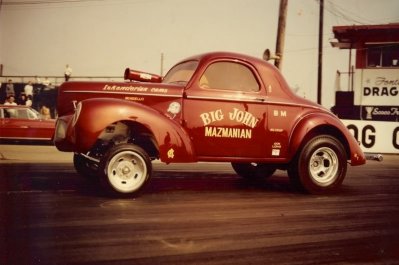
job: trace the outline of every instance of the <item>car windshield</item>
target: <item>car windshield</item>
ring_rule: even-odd
[[[36,110],[27,108],[4,108],[4,116],[5,118],[18,119],[28,119],[35,120],[40,119],[40,115],[41,116]]]
[[[186,84],[191,78],[198,65],[198,61],[187,61],[176,65],[170,69],[166,75],[163,80],[163,83],[179,83]]]
[[[29,119],[40,119],[42,118],[40,113],[33,109],[29,109],[28,112]]]

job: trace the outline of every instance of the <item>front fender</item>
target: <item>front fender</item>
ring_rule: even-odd
[[[196,160],[193,147],[187,132],[175,121],[165,116],[161,113],[145,105],[139,103],[116,99],[106,98],[95,98],[81,101],[82,107],[78,118],[74,127],[76,151],[84,153],[90,150],[103,130],[109,125],[115,122],[122,121],[131,121],[139,123],[147,128],[153,135],[158,146],[160,158],[163,162],[195,162]]]
[[[340,120],[336,117],[328,113],[311,113],[301,118],[297,123],[290,136],[290,154],[295,154],[300,149],[304,139],[310,140],[306,137],[313,132],[318,133],[327,134],[325,133],[333,134],[337,139],[341,141],[347,152],[351,161],[351,165],[360,165],[364,164],[366,160],[365,156],[360,147],[357,141],[354,137]]]

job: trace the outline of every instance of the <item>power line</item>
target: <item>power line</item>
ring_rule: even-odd
[[[349,22],[363,25],[366,24],[374,24],[375,22],[371,20],[359,16],[355,13],[348,10],[338,5],[332,1],[328,0],[328,5],[325,5],[325,9],[331,14],[336,17],[339,17]],[[317,0],[318,2],[321,0]]]

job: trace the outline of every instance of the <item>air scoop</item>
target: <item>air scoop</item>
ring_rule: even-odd
[[[157,83],[161,83],[162,81],[162,77],[158,75],[140,71],[135,70],[128,68],[126,68],[124,74],[124,79],[126,80],[135,81],[146,82]]]

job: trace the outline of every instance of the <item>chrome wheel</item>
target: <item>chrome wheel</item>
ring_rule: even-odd
[[[306,192],[314,194],[328,193],[337,191],[341,186],[346,174],[347,166],[347,158],[345,149],[339,140],[332,136],[328,135],[321,135],[310,139],[296,155],[288,167],[288,174],[293,184],[300,189]]]
[[[127,150],[116,153],[110,160],[107,165],[106,170],[106,174],[108,178],[109,183],[115,191],[122,193],[131,193],[141,188],[147,179],[148,173],[147,164],[144,158],[140,154],[135,151],[131,150]]]
[[[325,147],[321,147],[314,152],[310,159],[309,164],[309,169],[310,175],[314,181],[318,183],[318,185],[323,186],[327,186],[334,182],[337,177],[337,175],[339,164],[337,155],[331,148]]]
[[[102,158],[99,166],[100,180],[101,184],[108,193],[113,196],[123,197],[134,196],[138,196],[144,189],[151,177],[152,169],[151,161],[145,150],[138,146],[133,144],[119,144],[110,148]]]

